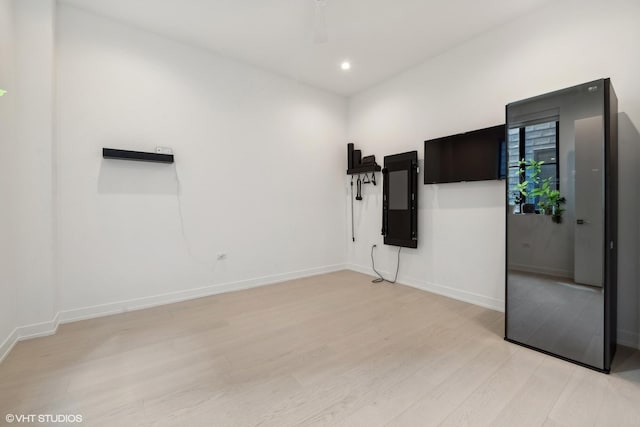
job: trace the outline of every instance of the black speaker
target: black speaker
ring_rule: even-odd
[[[356,168],[357,168],[361,166],[362,155],[361,150],[354,150],[353,153],[353,167]]]
[[[354,155],[354,143],[349,143],[347,144],[347,148],[348,162],[347,169],[351,169],[355,166],[353,165]]]

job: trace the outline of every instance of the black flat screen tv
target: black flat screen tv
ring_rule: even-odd
[[[500,125],[492,127],[425,141],[424,184],[430,184],[504,179],[506,175],[506,159],[505,126]]]

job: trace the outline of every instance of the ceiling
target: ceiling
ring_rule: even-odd
[[[316,0],[61,0],[61,2],[87,10],[233,58],[291,77],[299,81],[344,95],[351,95],[512,19],[550,2],[545,0],[326,0],[324,11],[327,39],[326,43],[315,43]],[[346,58],[351,62],[353,68],[345,73],[339,66]]]

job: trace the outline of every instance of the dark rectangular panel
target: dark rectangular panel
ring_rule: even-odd
[[[161,154],[117,149],[103,148],[103,158],[110,159],[130,160],[141,161],[167,163],[174,163],[174,156],[171,154]]]
[[[385,244],[413,248],[417,248],[417,175],[418,171],[417,160],[417,151],[410,152],[384,157],[383,182],[383,223],[382,232]]]
[[[501,162],[504,158],[505,125],[499,125],[491,127],[460,134],[425,141],[425,159],[424,184],[488,180],[496,180],[504,176],[505,171],[501,170]]]

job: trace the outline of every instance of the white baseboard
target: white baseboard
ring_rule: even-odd
[[[442,285],[432,283],[412,278],[406,278],[400,276],[397,281],[398,283],[412,287],[448,297],[480,306],[497,311],[504,312],[504,301],[502,300]],[[375,274],[371,267],[366,267],[349,263],[348,268],[354,271],[374,276]],[[381,274],[387,277],[393,277],[392,273],[386,272],[379,270]]]
[[[4,341],[0,346],[0,364],[13,348],[16,343],[17,343],[19,334],[18,331],[18,327],[12,331],[12,332]]]
[[[58,316],[61,324],[142,309],[194,299],[224,293],[248,289],[277,283],[290,280],[338,271],[347,268],[343,263],[335,265],[326,266],[251,279],[214,285],[152,296],[75,309],[60,311]]]
[[[49,321],[15,328],[11,334],[5,340],[0,346],[0,364],[13,348],[17,342],[33,338],[41,337],[55,334],[58,326],[58,315],[56,315],[53,320]]]
[[[220,284],[140,298],[58,312],[51,321],[19,327],[10,334],[0,346],[0,363],[6,357],[17,342],[28,339],[55,334],[59,324],[67,323],[137,310],[199,298],[229,292],[242,290],[269,285],[286,281],[344,270],[348,267],[343,264],[332,265],[245,280]]]

